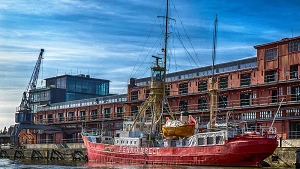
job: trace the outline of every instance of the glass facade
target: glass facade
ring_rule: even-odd
[[[89,95],[96,95],[105,96],[109,94],[109,81],[107,80],[96,79],[84,78],[79,78],[75,76],[68,76],[64,81],[64,79],[60,81],[61,88],[62,87],[66,87],[67,94],[68,93],[83,93]],[[58,83],[60,79],[57,79],[57,81]]]
[[[46,88],[43,88],[43,90],[38,90],[32,91],[32,98],[31,98],[33,102],[54,103],[64,102],[69,101],[93,98],[101,96],[109,96],[109,80],[90,78],[90,75],[75,75],[77,76],[69,75],[61,75],[63,76],[58,76],[46,79]]]

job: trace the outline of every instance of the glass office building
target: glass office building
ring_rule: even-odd
[[[46,81],[46,86],[39,88],[34,89],[30,91],[31,109],[34,112],[36,112],[37,108],[41,106],[48,106],[54,103],[57,103],[78,100],[92,98],[104,96],[109,96],[109,80],[100,79],[92,78],[88,75],[79,74],[81,75],[63,75],[49,78],[45,79]]]
[[[70,75],[66,75],[58,76],[46,79],[46,88],[53,88],[64,89],[65,91],[65,101],[70,101],[84,99],[102,96],[106,96],[109,95],[109,80],[91,78],[89,75],[85,75],[81,74],[76,76]]]

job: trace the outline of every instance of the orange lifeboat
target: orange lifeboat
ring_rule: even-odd
[[[169,120],[167,117],[166,122],[166,124],[162,126],[162,128],[163,136],[168,137],[189,137],[193,135],[194,135],[196,122],[194,118],[192,116],[188,115],[187,116],[185,112],[181,114],[181,120]]]

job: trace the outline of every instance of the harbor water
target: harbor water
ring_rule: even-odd
[[[16,160],[4,159],[0,159],[0,169],[42,169],[46,168],[57,169],[87,169],[91,168],[110,169],[236,169],[240,168],[245,169],[253,169],[255,168],[243,167],[223,167],[195,166],[172,166],[150,165],[135,165],[113,164],[109,164],[89,163],[91,162],[86,163],[81,161],[57,161],[35,160]],[[274,168],[268,167],[268,169],[276,169]],[[286,168],[285,166],[281,169]],[[280,168],[275,168],[278,169]]]

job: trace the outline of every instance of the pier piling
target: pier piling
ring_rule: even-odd
[[[24,154],[22,150],[15,150],[14,157],[14,159],[24,159],[25,158]]]
[[[0,158],[10,158],[10,157],[7,152],[8,151],[2,150],[0,150]]]
[[[31,159],[44,159],[44,157],[41,153],[40,151],[36,150],[32,150]]]

